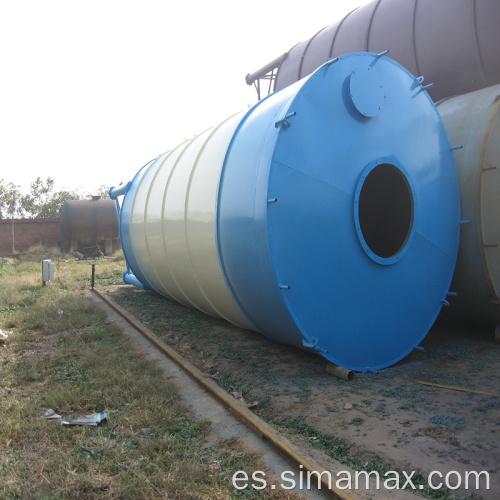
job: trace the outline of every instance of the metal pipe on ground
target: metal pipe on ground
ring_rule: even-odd
[[[328,363],[326,366],[326,372],[334,375],[338,378],[348,381],[353,381],[355,377],[355,372],[352,370],[336,365],[332,363]]]

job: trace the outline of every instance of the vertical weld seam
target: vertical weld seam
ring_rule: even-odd
[[[374,18],[377,10],[382,0],[378,0],[375,5],[373,9],[372,14],[369,21],[366,34],[365,43],[365,50],[369,52],[369,41],[372,27]],[[383,49],[381,48],[381,50],[385,50]]]
[[[186,149],[191,145],[194,139],[191,140],[178,146],[175,150],[182,148],[178,156],[175,160],[169,173],[168,178],[163,191],[162,207],[161,212],[161,220],[162,240],[165,257],[164,263],[172,279],[172,281],[178,289],[182,298],[193,307],[196,307],[181,287],[172,270],[170,251],[168,251],[166,238],[165,227],[165,210],[168,191],[169,190],[174,172],[177,168],[182,157],[185,153]],[[177,294],[174,294],[165,287],[170,296],[177,301],[185,305],[182,299],[179,299]]]
[[[417,56],[416,37],[416,32],[415,28],[416,24],[416,15],[418,0],[415,0],[413,11],[412,24],[412,36],[413,48],[415,64],[417,70],[417,74],[420,75],[421,74]]]
[[[191,141],[194,142],[199,138],[204,140],[203,143],[197,153],[191,168],[185,194],[184,203],[184,219],[183,223],[184,229],[184,241],[186,248],[186,257],[189,262],[191,275],[198,290],[210,306],[217,312],[218,312],[206,295],[200,285],[196,271],[194,266],[189,243],[188,225],[189,221],[188,214],[192,183],[195,171],[199,165],[199,161],[207,143],[213,135],[218,126],[204,131]],[[206,314],[210,314],[199,304],[195,304],[195,307]],[[203,136],[208,132],[208,138],[203,138]],[[194,303],[194,299],[190,302]]]
[[[479,41],[477,25],[477,0],[473,0],[473,24],[474,38],[475,40],[478,57],[481,68],[482,73],[486,76],[486,72],[484,63],[482,55],[480,48]]]
[[[478,238],[481,243],[480,255],[484,274],[492,295],[494,297],[496,296],[496,292],[486,258],[483,233],[482,212],[482,191],[484,170],[482,170],[484,163],[492,128],[495,121],[500,110],[500,100],[496,105],[495,110],[491,115],[489,120],[481,147],[478,180],[476,199],[476,211],[478,215],[477,234]]]
[[[279,76],[283,63],[287,58],[290,52],[293,48],[292,46],[292,49],[284,54],[284,56],[275,70],[276,70],[276,74],[275,75],[274,80],[272,83],[274,93],[277,89],[277,84]],[[272,93],[270,92],[267,94],[269,95]]]
[[[342,19],[338,25],[334,35],[332,41],[330,48],[330,57],[333,57],[333,50],[336,40],[339,31],[341,27],[344,22],[354,11],[358,10],[358,7],[350,12]]]
[[[132,225],[133,211],[136,207],[137,203],[137,195],[139,187],[144,183],[144,179],[151,168],[153,168],[156,163],[161,157],[161,155],[154,160],[141,177],[134,192],[134,197],[133,197],[131,206],[129,227],[131,228]],[[141,266],[140,259],[137,258],[136,252],[132,244],[132,229],[129,230],[130,236],[130,240],[132,251],[134,255],[134,259],[136,263],[138,269],[135,271],[139,271],[143,279],[141,279],[142,284],[154,289],[151,283],[147,279],[146,275],[144,271],[144,265]],[[146,197],[144,208],[144,217],[146,216],[146,205],[148,201]],[[144,238],[146,238],[146,228],[144,228]],[[145,220],[143,217],[143,222]]]
[[[300,80],[302,77],[302,69],[304,61],[306,57],[307,52],[312,42],[321,32],[325,30],[326,26],[320,30],[312,37],[309,39],[303,52],[300,60],[298,72],[298,79]]]
[[[300,80],[300,74],[301,64],[300,62],[297,68],[296,79],[296,81]],[[304,51],[301,51],[300,61],[304,56]]]
[[[170,151],[159,157],[158,158],[155,163],[159,163],[158,164],[156,171],[153,176],[147,189],[144,206],[144,215],[143,219],[144,235],[144,239],[145,247],[147,250],[147,255],[152,273],[157,282],[163,284],[158,277],[151,254],[151,250],[150,245],[148,239],[148,208],[154,183],[164,163],[170,155]],[[155,286],[150,286],[155,289],[156,283]],[[142,273],[144,276],[145,274],[143,271]],[[142,180],[144,179],[144,175]],[[151,278],[149,281],[151,282]]]
[[[188,217],[189,201],[191,193],[192,182],[196,171],[199,165],[200,160],[208,144],[222,127],[225,124],[240,113],[237,113],[227,118],[216,126],[204,132],[210,132],[199,151],[192,167],[186,191],[185,206],[185,215],[184,219],[185,239],[186,247],[193,277],[200,292],[212,309],[222,318],[230,322],[230,320],[220,309],[219,304],[216,305],[214,301],[209,298],[201,284],[193,262],[191,248],[189,242],[189,236],[187,226],[189,220]],[[199,306],[198,309],[202,309]]]

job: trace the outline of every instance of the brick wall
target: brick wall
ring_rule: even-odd
[[[58,245],[59,240],[61,240],[60,218],[54,218],[50,219],[14,219],[14,240],[16,253],[22,252],[27,250],[31,247],[38,244],[48,247],[53,247]],[[0,256],[7,256],[12,254],[12,219],[0,219]]]

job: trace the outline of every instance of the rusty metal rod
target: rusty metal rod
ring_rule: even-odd
[[[353,381],[355,377],[355,373],[354,371],[337,365],[329,362],[326,366],[326,373],[332,374],[341,379],[348,381]]]
[[[458,391],[469,392],[485,395],[491,396],[492,394],[487,392],[470,389],[458,387],[456,386],[450,386],[434,383],[422,381],[417,381],[418,384],[426,385],[427,386],[432,386],[447,389]]]

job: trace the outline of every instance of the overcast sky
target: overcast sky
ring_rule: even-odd
[[[286,0],[254,0],[246,2],[235,0],[190,1],[144,0],[0,0],[0,179],[20,185],[25,193],[37,176],[55,178],[57,188],[93,190],[102,184],[114,185],[131,180],[139,168],[151,159],[257,101],[256,92],[244,82],[245,75],[258,69],[295,45],[369,0],[310,0],[301,2]]]

